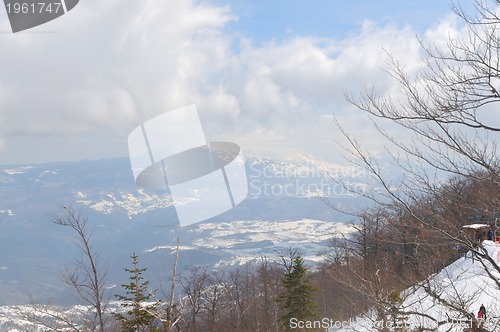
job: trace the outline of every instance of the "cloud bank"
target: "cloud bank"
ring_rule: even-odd
[[[395,91],[395,85],[383,71],[387,51],[412,71],[423,65],[423,58],[413,30],[408,27],[382,26],[366,21],[356,34],[352,32],[343,39],[308,36],[296,36],[280,41],[270,40],[255,46],[251,37],[236,34],[224,28],[239,16],[228,7],[187,0],[177,1],[87,0],[63,17],[31,32],[0,35],[0,163],[40,162],[127,156],[127,136],[133,128],[156,115],[190,104],[196,104],[209,140],[233,141],[249,151],[285,154],[295,151],[323,155],[334,154],[335,128],[330,118],[333,113],[347,125],[367,131],[364,136],[369,141],[371,133],[366,128],[367,121],[345,101],[344,91],[357,93],[374,84],[383,92]],[[441,24],[429,29],[422,38],[443,41],[456,26],[453,18],[446,18]],[[0,30],[9,31],[8,18],[0,15]]]

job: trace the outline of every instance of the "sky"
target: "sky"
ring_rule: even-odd
[[[333,115],[370,147],[378,142],[369,121],[345,100],[345,93],[358,94],[373,84],[382,92],[395,91],[396,87],[385,72],[387,51],[411,71],[422,66],[424,60],[416,36],[430,43],[443,43],[450,34],[460,29],[447,1],[358,0],[354,1],[319,0],[310,1],[246,0],[140,0],[84,0],[66,14],[48,23],[22,32],[12,33],[5,9],[0,7],[0,164],[23,164],[120,157],[128,156],[127,137],[134,129],[151,118],[186,105],[196,104],[207,140],[233,142],[249,153],[288,158],[306,155],[334,162],[340,156],[335,143],[338,133],[333,122]]]

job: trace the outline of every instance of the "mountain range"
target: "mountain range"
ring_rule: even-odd
[[[332,237],[353,231],[348,218],[331,207],[351,206],[361,200],[347,192],[331,178],[341,174],[345,180],[360,186],[366,186],[366,176],[362,171],[305,159],[298,161],[281,161],[248,154],[245,158],[248,184],[248,197],[240,204],[223,214],[193,225],[180,227],[169,193],[136,188],[127,158],[41,164],[0,166],[0,295],[0,305],[23,304],[33,298],[38,301],[66,304],[72,304],[75,300],[71,292],[61,280],[60,273],[79,256],[74,234],[70,230],[52,223],[53,217],[64,213],[63,207],[70,207],[87,217],[92,232],[92,245],[100,252],[101,260],[108,268],[108,287],[112,288],[125,282],[124,268],[129,268],[132,253],[138,254],[140,265],[147,268],[146,276],[154,286],[171,274],[177,238],[180,247],[178,272],[191,265],[204,265],[211,269],[228,268],[259,259],[264,256],[272,259],[292,248],[298,250],[311,266],[320,261]]]

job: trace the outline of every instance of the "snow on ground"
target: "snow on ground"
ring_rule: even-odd
[[[48,305],[33,305],[11,306],[0,306],[0,331],[17,332],[47,332],[51,331],[70,332],[77,330],[82,331],[86,330],[83,323],[84,317],[93,312],[93,308],[89,306],[78,305],[63,307],[64,306]],[[118,301],[110,301],[108,304],[108,311],[113,312],[122,310]],[[72,327],[65,322],[70,322],[76,325]]]
[[[313,265],[323,260],[322,254],[328,249],[328,243],[332,238],[341,234],[345,235],[355,230],[351,225],[326,221],[309,219],[277,221],[264,221],[260,220],[205,223],[194,225],[185,230],[186,233],[181,251],[197,249],[206,251],[217,250],[225,252],[215,267],[220,268],[239,265],[258,260],[263,256],[275,257],[277,253],[287,253],[289,249],[296,249],[307,262]],[[152,252],[158,250],[167,250],[172,252],[176,249],[174,245],[164,245],[146,249],[145,252]]]
[[[303,220],[283,221],[245,221],[206,223],[199,224],[193,231],[196,232],[202,232],[206,230],[211,230],[209,239],[205,238],[199,239],[197,245],[210,248],[227,248],[242,242],[257,242],[269,240],[278,245],[283,244],[288,246],[292,243],[303,243],[318,242],[331,239],[334,234],[341,233],[346,234],[355,230],[349,225],[309,219],[301,219]]]
[[[173,204],[169,196],[164,196],[152,194],[148,194],[143,190],[138,190],[136,194],[121,192],[117,194],[111,194],[104,192],[99,193],[98,200],[89,198],[89,194],[82,191],[75,191],[76,202],[88,206],[93,210],[107,214],[111,214],[116,207],[124,209],[130,218],[135,215],[148,212],[160,208],[164,208],[172,205]]]
[[[28,170],[33,168],[33,166],[23,166],[23,167],[7,169],[4,169],[3,172],[9,175],[14,175],[23,174]]]
[[[481,304],[485,305],[488,315],[484,326],[490,331],[500,331],[500,289],[487,274],[481,262],[474,258],[469,254],[459,259],[429,279],[430,284],[436,290],[440,292],[441,296],[449,301],[454,301],[460,296],[465,302],[465,306],[469,312],[476,314]],[[409,316],[407,323],[411,331],[416,330],[420,327],[425,327],[427,331],[450,332],[463,332],[468,323],[464,322],[464,318],[446,308],[428,295],[421,286],[406,290],[408,296],[402,304],[406,311],[414,311],[434,317],[437,321],[432,321],[431,319],[416,315]],[[339,331],[347,331],[368,332],[377,331],[376,327],[382,325],[372,310],[363,316],[348,322],[344,322],[344,326],[339,328],[331,327],[328,332]],[[483,242],[485,248],[496,263],[500,263],[500,244],[489,241]],[[496,278],[500,279],[500,273],[493,272]],[[491,264],[486,264],[492,272]],[[340,322],[336,322],[339,327]]]

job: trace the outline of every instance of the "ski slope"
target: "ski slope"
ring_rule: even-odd
[[[481,304],[485,305],[487,312],[487,317],[483,324],[488,331],[500,331],[500,287],[488,275],[485,268],[489,270],[496,279],[500,281],[500,274],[494,271],[490,263],[483,264],[469,253],[459,259],[428,279],[430,287],[439,294],[441,298],[452,304],[460,305],[476,316]],[[445,306],[428,294],[420,284],[408,289],[404,293],[404,300],[400,308],[408,312],[414,312],[419,313],[408,315],[404,323],[409,331],[463,332],[467,327],[470,331],[470,321],[467,321],[463,315]],[[364,315],[348,322],[344,322],[343,327],[339,322],[328,329],[329,332],[338,331],[345,331],[370,332],[377,331],[385,323],[376,316],[375,311],[369,311]],[[483,246],[496,263],[500,263],[500,244],[489,241],[484,241]]]

